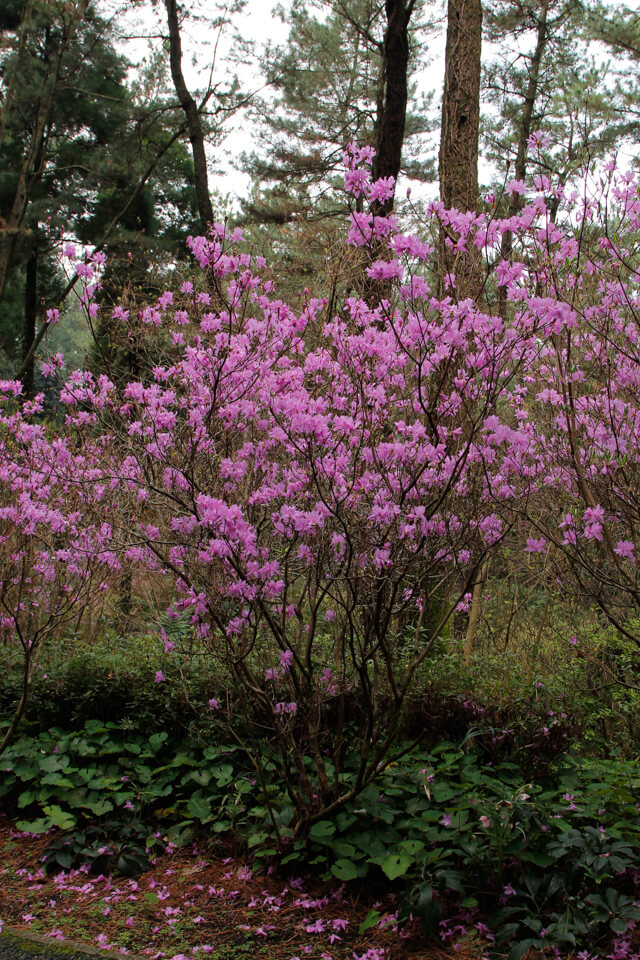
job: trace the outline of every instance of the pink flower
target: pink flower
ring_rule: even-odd
[[[534,553],[544,553],[545,551],[547,542],[545,538],[533,539],[535,538],[528,538],[526,543],[525,552]]]
[[[280,663],[281,669],[285,674],[289,670],[294,659],[294,655],[292,650],[285,650],[281,652],[280,659]]]
[[[369,200],[384,201],[393,197],[395,189],[395,178],[392,176],[384,178],[380,178],[369,187]]]
[[[288,714],[295,715],[297,712],[297,703],[293,702],[286,703],[284,702],[275,703],[274,710],[275,715],[284,715]]]
[[[155,673],[154,682],[157,683],[161,683],[166,681],[166,678],[161,670],[159,670]]]
[[[550,143],[549,137],[541,131],[533,131],[530,135],[527,142],[530,149],[543,149]]]
[[[517,194],[524,195],[526,192],[526,187],[524,181],[520,180],[514,180],[507,184],[506,189],[506,193],[510,196],[513,194]]]
[[[619,541],[614,549],[614,553],[623,558],[628,560],[635,565],[636,561],[634,553],[635,546],[632,541]]]

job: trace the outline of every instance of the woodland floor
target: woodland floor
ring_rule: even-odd
[[[0,818],[0,923],[15,928],[154,958],[190,958],[202,955],[214,960],[242,960],[249,957],[276,960],[443,960],[481,960],[484,952],[474,933],[444,949],[425,943],[417,926],[399,932],[395,920],[396,900],[393,894],[382,895],[364,883],[360,888],[299,877],[283,879],[229,856],[214,857],[196,845],[159,856],[150,870],[135,878],[90,876],[83,869],[46,877],[41,868],[42,854],[51,838],[20,834],[7,819]],[[360,934],[359,927],[368,919],[373,924]]]

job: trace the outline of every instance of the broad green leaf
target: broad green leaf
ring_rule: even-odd
[[[156,754],[161,749],[162,745],[168,738],[168,734],[165,730],[161,732],[155,733],[149,738],[148,745],[153,754]]]
[[[532,946],[537,945],[541,942],[534,939],[527,939],[514,944],[512,947],[509,954],[509,960],[522,960],[522,959]]]
[[[398,877],[403,876],[415,861],[415,859],[406,855],[392,854],[386,858],[381,867],[388,879],[392,881]]]
[[[113,810],[114,806],[112,802],[107,800],[87,800],[81,805],[91,811],[96,816],[101,816],[104,814]]]
[[[229,763],[225,763],[211,768],[211,775],[216,778],[217,787],[225,786],[232,782],[233,776],[233,766]]]
[[[334,862],[331,868],[331,871],[335,877],[343,881],[348,881],[356,878],[359,874],[357,866],[350,860],[341,858]]]
[[[45,818],[39,818],[33,821],[16,821],[16,828],[22,832],[36,834],[40,834],[46,832],[52,825],[51,819],[47,817]]]
[[[50,818],[52,824],[62,830],[67,830],[72,828],[76,824],[76,820],[74,816],[68,812],[64,811],[57,805],[43,806],[45,814]]]
[[[62,788],[73,789],[76,785],[66,777],[62,776],[59,772],[52,772],[43,777],[40,782],[44,785],[48,785]]]
[[[209,800],[197,795],[195,795],[190,798],[186,808],[186,813],[190,816],[204,823],[212,819],[212,812]]]
[[[309,835],[312,840],[319,842],[326,842],[336,833],[336,826],[333,822],[326,820],[322,820],[314,823],[310,830]]]
[[[339,839],[331,843],[331,848],[336,856],[339,858],[351,859],[355,856],[357,852],[355,847],[350,843],[341,839]]]

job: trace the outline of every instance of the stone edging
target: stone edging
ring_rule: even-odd
[[[134,954],[123,954],[119,951],[103,949],[94,945],[63,939],[59,939],[32,932],[23,928],[17,928],[4,924],[0,934],[0,957],[3,945],[16,947],[25,954],[37,958],[44,954],[53,960],[62,960],[73,956],[94,958],[99,956],[109,960],[121,960],[125,957],[129,960],[149,960],[149,958]]]

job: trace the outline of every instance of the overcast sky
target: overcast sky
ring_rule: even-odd
[[[183,66],[187,82],[193,92],[206,88],[211,73],[214,84],[223,82],[233,69],[238,71],[243,88],[248,91],[260,91],[261,80],[255,62],[265,41],[283,45],[287,39],[289,27],[273,12],[275,5],[271,0],[248,0],[242,12],[232,17],[232,25],[219,32],[206,27],[203,21],[186,19],[183,30]],[[211,186],[223,195],[246,195],[249,184],[248,177],[239,171],[234,161],[244,150],[249,152],[254,141],[247,116],[241,113],[228,122],[229,133],[221,150],[210,151]],[[445,0],[435,0],[428,14],[433,23],[429,38],[430,63],[419,79],[422,91],[435,90],[438,97],[442,89],[444,66],[444,49],[446,33]],[[148,52],[149,42],[141,38],[148,34],[151,43],[157,43],[158,34],[166,34],[166,24],[162,18],[154,20],[147,4],[138,7],[131,3],[130,33],[138,37],[128,43],[127,52],[133,62],[139,61]],[[243,39],[254,42],[254,64],[249,56],[248,62],[239,66],[230,64],[228,58],[232,48],[232,37],[235,30]],[[214,0],[183,0],[190,11],[203,17],[214,17],[226,0],[219,4]],[[627,7],[640,11],[640,0],[626,0]],[[164,6],[159,2],[154,16],[161,18]],[[135,9],[148,11],[145,16],[136,15]],[[399,183],[399,196],[407,186]],[[427,193],[434,193],[433,188],[426,187]]]
[[[213,83],[221,82],[236,69],[244,89],[268,95],[255,63],[264,44],[268,41],[277,44],[286,44],[289,28],[274,12],[275,4],[272,0],[248,0],[242,12],[232,16],[232,26],[221,31],[207,30],[203,22],[186,20],[182,30],[183,66],[186,80],[192,92],[206,88],[213,63]],[[224,195],[247,195],[250,179],[238,170],[234,160],[244,151],[250,151],[255,141],[247,114],[240,113],[227,122],[228,135],[221,150],[209,150],[210,168],[210,186]],[[158,4],[155,12],[151,12],[149,6],[131,4],[130,12],[125,22],[118,18],[118,28],[127,32],[131,38],[124,48],[132,63],[137,63],[148,54],[150,45],[157,44],[159,35],[166,34],[166,24],[162,18],[162,4]],[[442,82],[445,33],[444,0],[435,0],[431,17],[437,21],[429,41],[431,62],[421,81],[421,88],[441,90]],[[234,32],[254,44],[253,67],[249,56],[247,64],[235,66],[227,61],[233,47],[232,38]],[[197,15],[214,18],[221,5],[213,0],[185,0],[184,6]],[[118,0],[104,0],[106,7],[111,1],[115,4]]]

